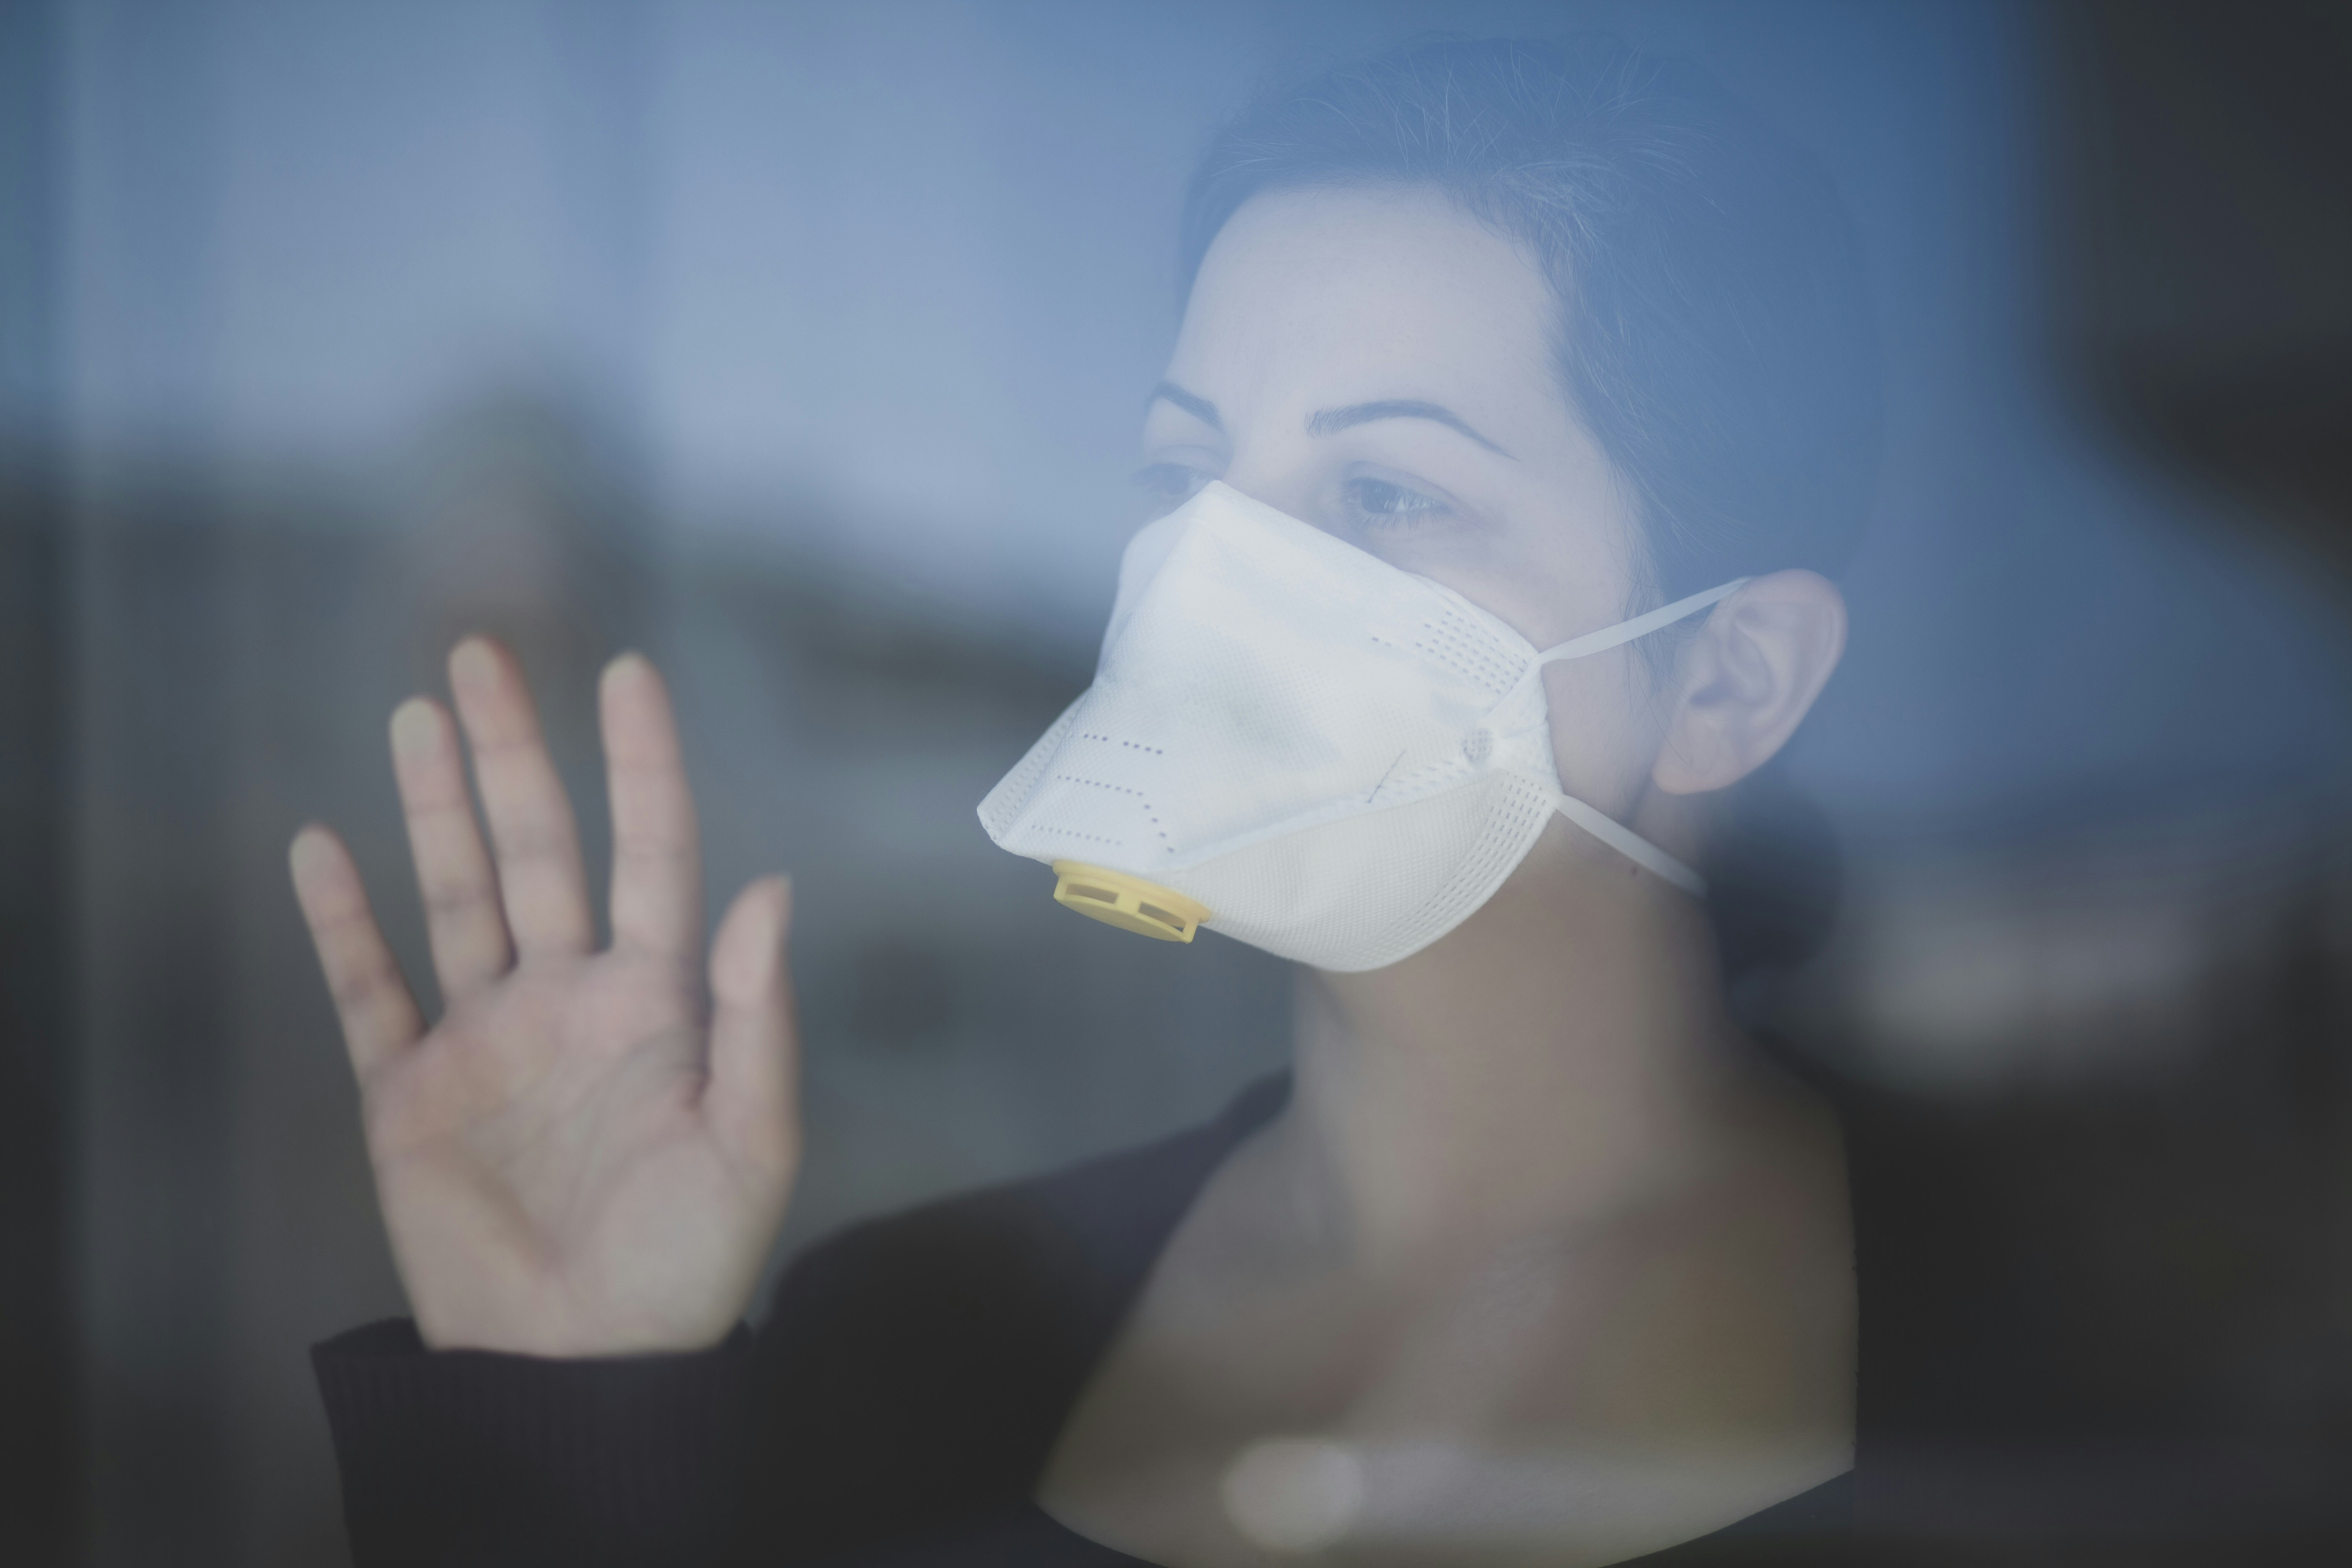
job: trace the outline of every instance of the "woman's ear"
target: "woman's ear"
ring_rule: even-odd
[[[1837,587],[1816,573],[1791,570],[1755,578],[1720,604],[1683,654],[1676,700],[1651,779],[1667,795],[1698,794],[1726,788],[1761,765],[1780,749],[1808,711],[1843,655],[1847,622],[1845,605]]]

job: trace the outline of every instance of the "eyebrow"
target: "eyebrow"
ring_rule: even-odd
[[[1170,382],[1162,381],[1154,389],[1146,402],[1165,401],[1192,416],[1223,435],[1224,429],[1219,411],[1214,404]]]
[[[1513,460],[1512,455],[1443,405],[1419,400],[1381,400],[1320,411],[1312,416],[1307,424],[1309,436],[1325,437],[1365,423],[1391,418],[1421,418],[1448,426],[1491,451]],[[1169,381],[1157,384],[1147,402],[1166,401],[1223,434],[1224,428],[1216,405]]]
[[[1508,458],[1513,456],[1443,405],[1418,400],[1380,400],[1318,412],[1308,419],[1307,433],[1319,437],[1366,423],[1391,418],[1414,418],[1429,420],[1450,427],[1494,453]]]

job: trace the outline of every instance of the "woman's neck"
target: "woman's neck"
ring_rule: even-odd
[[[1580,1232],[1698,1181],[1759,1130],[1759,1112],[1783,1097],[1745,1067],[1704,908],[1651,878],[1580,858],[1565,825],[1555,822],[1526,862],[1489,902],[1447,938],[1399,964],[1357,975],[1303,972],[1298,991],[1294,1098],[1273,1148],[1297,1193],[1297,1213],[1354,1267],[1380,1272],[1486,1254],[1514,1240]]]

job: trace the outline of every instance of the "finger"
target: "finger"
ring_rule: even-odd
[[[449,657],[450,678],[466,735],[472,747],[476,773],[495,851],[497,875],[509,930],[518,954],[585,952],[593,943],[593,928],[576,826],[570,801],[548,755],[527,685],[511,654],[491,639],[475,636],[460,642]]]
[[[721,922],[711,957],[710,975],[715,1002],[706,1110],[724,1146],[781,1179],[788,1179],[800,1150],[796,1098],[797,1037],[786,950],[791,908],[791,884],[782,877],[756,880],[742,891]]]
[[[662,678],[644,657],[628,653],[606,667],[599,688],[614,833],[612,924],[614,946],[635,946],[691,964],[700,947],[701,884],[696,814],[684,771],[672,709]]]
[[[318,952],[356,1073],[363,1083],[381,1067],[411,1048],[423,1034],[422,1017],[370,909],[362,882],[346,847],[331,831],[310,825],[296,835],[289,850],[289,864],[297,897]]]
[[[455,723],[438,704],[419,697],[404,703],[392,716],[391,735],[395,773],[425,913],[435,970],[446,1004],[479,990],[506,973],[513,955],[493,868],[476,821]]]

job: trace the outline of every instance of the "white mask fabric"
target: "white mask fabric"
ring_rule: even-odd
[[[1698,874],[1559,786],[1541,667],[1612,648],[1707,607],[1742,585],[1744,578],[1544,651],[1461,595],[1213,481],[1129,542],[1095,680],[978,806],[982,826],[1000,847],[1054,866],[1061,902],[1128,929],[1187,942],[1200,924],[1294,961],[1340,973],[1382,968],[1435,942],[1482,905],[1522,861],[1555,811],[1668,882],[1703,897]]]

